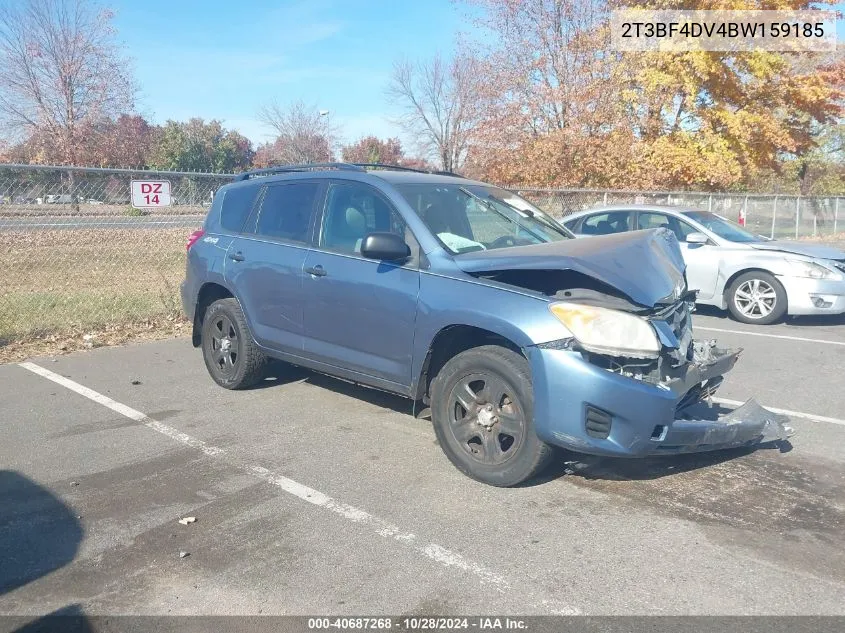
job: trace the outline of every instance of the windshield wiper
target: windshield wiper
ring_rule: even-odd
[[[549,242],[549,240],[545,239],[517,221],[516,222],[511,218],[494,206],[492,202],[477,195],[464,187],[460,187],[459,190],[468,195],[473,199],[482,203],[486,208],[505,220],[510,223],[516,225],[517,230],[522,229],[536,239],[541,243]],[[513,208],[510,204],[506,206]]]

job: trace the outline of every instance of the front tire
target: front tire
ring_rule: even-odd
[[[736,320],[745,323],[766,325],[774,323],[782,319],[787,310],[787,295],[781,283],[772,274],[762,271],[749,271],[736,278],[728,289],[727,300],[729,311]]]
[[[548,466],[553,456],[553,448],[538,438],[533,427],[533,391],[528,362],[523,356],[509,349],[498,346],[488,345],[467,350],[449,360],[434,379],[431,390],[431,406],[433,426],[441,447],[451,462],[461,471],[473,479],[496,486],[505,487],[515,486],[537,475]]]
[[[206,366],[213,380],[222,387],[233,390],[247,388],[253,386],[262,380],[268,360],[255,344],[239,304],[235,298],[225,298],[214,302],[208,307],[203,320],[201,345]]]

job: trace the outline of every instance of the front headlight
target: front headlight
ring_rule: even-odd
[[[822,265],[808,261],[787,259],[792,276],[816,279],[831,279],[839,277],[836,273]]]
[[[642,357],[655,357],[659,354],[660,344],[653,328],[646,320],[638,316],[615,310],[572,303],[558,302],[550,305],[551,312],[566,326],[585,349],[598,353]]]

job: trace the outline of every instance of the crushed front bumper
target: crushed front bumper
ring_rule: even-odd
[[[675,420],[660,443],[656,444],[656,452],[669,453],[695,452],[750,445],[757,443],[780,441],[788,439],[793,433],[788,417],[776,414],[762,407],[754,399],[750,399],[743,405],[716,419],[691,419]],[[695,406],[685,412],[692,417]],[[698,403],[699,408],[708,408],[704,403]]]
[[[675,374],[658,384],[608,371],[589,362],[578,351],[537,347],[527,348],[533,378],[535,401],[535,431],[545,441],[572,450],[590,454],[633,457],[649,455],[708,451],[787,439],[792,433],[786,418],[765,409],[752,400],[732,412],[704,403],[735,363],[739,353],[697,343],[696,360],[678,369]],[[595,417],[600,415],[602,422],[596,426]],[[606,433],[596,433],[596,428],[606,429]]]

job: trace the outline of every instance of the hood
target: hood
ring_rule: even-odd
[[[845,260],[845,252],[838,249],[822,245],[809,243],[774,240],[764,242],[748,244],[753,248],[758,250],[773,251],[796,254],[814,258],[840,260]]]
[[[588,240],[576,239],[533,245],[472,252],[455,256],[454,261],[461,270],[470,274],[489,273],[508,270],[571,270],[588,276],[614,288],[638,304],[647,307],[677,301],[685,289],[684,273],[685,264],[675,235],[666,228],[630,232],[594,237]]]

